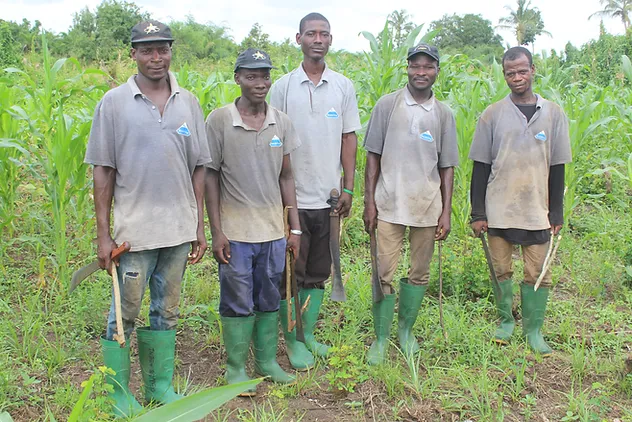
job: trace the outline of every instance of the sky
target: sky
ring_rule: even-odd
[[[405,9],[412,17],[412,21],[417,24],[424,24],[423,34],[433,20],[439,19],[444,15],[473,13],[481,15],[495,26],[500,18],[509,14],[504,6],[516,7],[516,0],[489,0],[485,1],[457,0],[431,2],[415,0],[376,0],[369,6],[369,0],[322,0],[318,2],[275,0],[204,1],[198,0],[135,0],[136,4],[160,21],[183,20],[190,14],[196,22],[227,26],[236,42],[240,42],[247,34],[254,23],[259,23],[272,41],[281,41],[288,37],[294,41],[300,19],[309,12],[320,12],[330,21],[333,40],[332,48],[338,50],[357,51],[368,50],[369,46],[361,31],[366,31],[376,34],[382,29],[389,13],[395,10]],[[599,0],[531,0],[531,5],[540,10],[546,28],[553,36],[541,35],[535,42],[534,51],[563,50],[568,40],[577,47],[599,36],[599,19],[588,20],[588,16],[600,9]],[[1,19],[21,22],[24,17],[31,21],[40,20],[44,28],[57,33],[67,31],[72,22],[72,15],[87,5],[93,12],[101,0],[0,0]],[[615,34],[623,34],[623,24],[618,19],[606,18],[604,23],[608,32]],[[507,43],[515,45],[515,36],[509,31],[497,30]]]

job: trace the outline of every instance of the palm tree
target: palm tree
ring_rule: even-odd
[[[600,0],[600,4],[604,7],[602,10],[596,12],[589,16],[589,19],[595,17],[604,18],[602,17],[620,18],[623,23],[626,33],[631,24],[630,17],[632,14],[632,0]]]
[[[401,10],[396,10],[392,12],[388,15],[387,20],[389,27],[393,33],[394,42],[396,47],[401,46],[405,41],[409,33],[414,29],[416,25],[412,23],[411,19],[411,15],[404,9]]]
[[[511,6],[504,6],[509,12],[509,16],[500,19],[496,28],[510,30],[514,32],[519,45],[523,45],[533,43],[536,36],[543,34],[551,36],[550,32],[544,30],[544,26],[540,12],[536,7],[531,7],[531,0],[517,0],[518,9],[514,10]]]

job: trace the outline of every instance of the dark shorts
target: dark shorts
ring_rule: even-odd
[[[231,257],[228,264],[219,264],[220,294],[220,315],[227,317],[240,317],[253,315],[255,310],[262,312],[273,312],[279,309],[280,298],[279,287],[285,264],[286,238],[273,241],[258,243],[250,243],[230,241]]]
[[[330,208],[314,210],[299,209],[299,216],[302,233],[301,237],[300,252],[295,267],[298,289],[307,288],[311,289],[314,288],[324,289],[325,281],[330,277],[331,271],[331,258],[329,244],[330,223],[329,216]],[[282,296],[285,297],[285,279],[283,279],[281,288]]]

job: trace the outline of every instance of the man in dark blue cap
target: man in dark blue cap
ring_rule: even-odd
[[[240,54],[236,60],[234,77],[241,90],[241,95],[234,102],[211,113],[206,121],[207,139],[214,158],[206,178],[206,201],[212,236],[212,251],[219,264],[220,292],[220,312],[227,355],[226,381],[231,384],[248,380],[245,367],[251,339],[254,343],[255,372],[279,383],[293,383],[295,378],[280,367],[276,359],[278,339],[278,320],[280,300],[279,287],[285,264],[286,247],[298,257],[301,231],[296,203],[295,185],[289,155],[301,144],[288,116],[266,103],[266,96],[271,86],[270,71],[273,67],[268,54],[262,50],[250,48]],[[291,206],[289,215],[290,237],[285,237],[283,211],[285,206]],[[256,390],[250,390],[241,395],[253,396]]]
[[[129,339],[139,314],[145,290],[149,286],[151,297],[149,314],[150,326],[137,329],[139,355],[146,401],[169,403],[181,397],[172,386],[174,367],[175,341],[181,282],[188,260],[192,265],[201,259],[207,246],[203,225],[204,166],[211,161],[201,108],[196,98],[189,92],[179,87],[175,77],[170,71],[172,31],[162,23],[151,20],[136,24],[131,31],[131,56],[136,61],[138,73],[130,77],[126,83],[108,92],[96,107],[85,162],[94,165],[94,196],[97,226],[98,255],[101,268],[111,271],[111,252],[119,243],[129,242],[132,250],[120,258],[118,273],[121,295],[121,313],[125,337]],[[106,336],[101,339],[105,365],[117,373],[106,378],[113,387],[114,415],[128,417],[142,409],[128,388],[130,370],[129,343],[122,349],[113,338],[116,330],[115,307],[113,299],[108,320]],[[110,227],[110,211],[114,202],[113,234]]]

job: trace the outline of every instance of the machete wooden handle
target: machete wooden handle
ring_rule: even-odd
[[[122,255],[129,251],[131,247],[129,243],[130,242],[125,241],[119,246],[111,252],[111,260],[115,260],[117,259]]]

